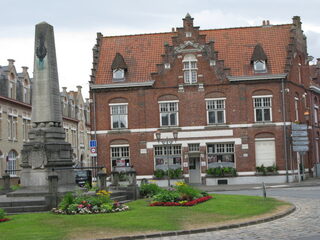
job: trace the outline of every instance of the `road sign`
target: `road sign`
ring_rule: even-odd
[[[95,147],[91,147],[90,150],[91,153],[96,153],[96,148]]]
[[[97,153],[91,153],[90,156],[92,157],[96,157],[97,155]]]
[[[298,152],[305,152],[309,150],[309,146],[307,145],[293,145],[293,151]]]
[[[292,125],[292,129],[293,131],[298,130],[307,130],[308,126],[305,124],[297,124],[293,123]]]
[[[93,147],[97,147],[97,141],[95,140],[90,140],[90,143],[89,144],[91,148]]]
[[[308,135],[307,131],[292,131],[292,132],[291,136],[294,137],[307,137]]]
[[[308,137],[292,137],[292,141],[308,141],[309,140]]]
[[[292,144],[295,145],[309,145],[309,141],[295,141],[295,140],[294,138]]]

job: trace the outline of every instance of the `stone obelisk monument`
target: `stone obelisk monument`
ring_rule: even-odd
[[[29,142],[23,145],[22,156],[21,186],[26,187],[48,187],[48,175],[54,173],[58,175],[58,182],[59,186],[74,185],[75,183],[74,172],[71,168],[73,164],[72,159],[72,148],[70,144],[65,141],[65,133],[62,124],[62,115],[60,99],[59,84],[56,57],[53,27],[44,21],[36,25],[35,36],[34,73],[32,95],[32,127],[29,133]]]

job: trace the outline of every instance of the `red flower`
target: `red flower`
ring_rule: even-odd
[[[5,219],[0,219],[0,222],[3,222],[11,220],[8,218],[3,218]]]
[[[182,204],[177,202],[155,202],[149,205],[152,206],[192,206],[202,202],[204,202],[212,198],[212,196],[205,196],[207,197],[203,197],[187,202]]]
[[[88,202],[86,201],[82,201],[82,204],[86,204]]]
[[[83,208],[85,206],[81,204],[80,205],[79,203],[78,208]]]

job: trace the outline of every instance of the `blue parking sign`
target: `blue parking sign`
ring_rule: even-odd
[[[94,148],[98,145],[97,144],[96,140],[90,140],[90,145],[89,143],[90,147],[90,148]]]

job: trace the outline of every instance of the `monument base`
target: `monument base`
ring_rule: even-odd
[[[21,186],[24,187],[33,187],[48,186],[48,175],[53,172],[52,171],[51,169],[38,169],[24,168],[22,171],[20,176],[21,180]],[[55,166],[54,171],[58,176],[58,184],[59,186],[70,185],[75,184],[75,174],[73,169],[60,169],[56,167]]]

